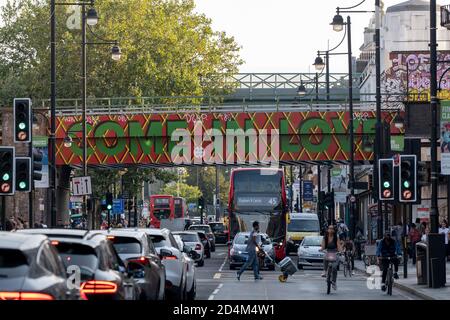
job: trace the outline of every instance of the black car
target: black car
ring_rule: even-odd
[[[134,300],[139,298],[141,291],[136,281],[127,274],[124,263],[117,254],[111,242],[107,239],[106,235],[93,231],[66,229],[25,229],[16,231],[25,234],[43,234],[49,237],[53,246],[57,251],[62,260],[67,273],[71,275],[75,270],[79,269],[80,275],[80,291],[83,299],[92,300]]]
[[[203,231],[196,230],[203,245],[204,249],[204,254],[207,259],[211,258],[211,247],[210,242],[207,237],[205,232]]]
[[[51,244],[49,238],[43,235],[30,235],[7,232],[0,232],[0,300],[71,300],[80,298],[79,290],[76,288],[70,288],[67,279],[66,272],[60,257]]]
[[[210,226],[215,237],[215,239],[216,243],[225,244],[228,242],[228,230],[227,230],[225,225],[221,222],[212,222],[208,224]]]
[[[113,243],[116,250],[121,259],[125,261],[128,271],[138,282],[142,290],[142,299],[151,300],[163,300],[165,297],[165,268],[152,243],[145,232],[132,229],[112,229],[114,230],[103,231]]]

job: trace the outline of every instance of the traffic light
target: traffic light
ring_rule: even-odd
[[[113,194],[111,193],[106,193],[106,208],[108,211],[112,210],[113,206]]]
[[[327,192],[323,200],[323,204],[325,209],[332,209],[334,206],[334,191],[332,192]]]
[[[417,155],[401,155],[400,158],[399,193],[399,202],[416,202],[417,198],[417,181],[416,177],[417,173]]]
[[[379,187],[379,200],[383,200],[387,201],[395,199],[394,188],[394,159],[380,159],[378,168],[379,172],[379,181],[378,179]]]
[[[198,199],[198,207],[201,211],[205,206],[205,202],[203,196],[200,196]]]
[[[0,195],[14,195],[15,189],[15,147],[0,147]]]
[[[43,154],[40,150],[33,148],[32,157],[31,159],[32,163],[32,168],[33,180],[36,181],[41,181],[42,179],[42,175],[41,170],[42,172],[42,166]]]
[[[15,181],[16,191],[21,192],[31,192],[32,184],[31,176],[32,174],[31,161],[31,157],[16,157],[15,160]]]
[[[31,142],[32,119],[31,110],[31,100],[27,98],[15,98],[14,101],[13,113],[14,113],[14,143],[27,142]]]
[[[419,187],[428,186],[430,183],[429,178],[428,167],[426,162],[417,162],[417,186]]]

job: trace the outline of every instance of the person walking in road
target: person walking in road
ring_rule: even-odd
[[[414,266],[416,263],[416,244],[421,241],[421,234],[414,223],[411,225],[411,229],[409,233],[409,236],[411,247],[412,261]]]
[[[259,231],[259,222],[254,220],[253,225],[253,229],[249,236],[247,244],[246,250],[248,254],[247,260],[241,268],[237,273],[237,279],[240,281],[241,274],[250,266],[252,266],[255,280],[259,280],[263,279],[259,274],[259,264],[257,254],[257,248],[259,247],[258,243]]]

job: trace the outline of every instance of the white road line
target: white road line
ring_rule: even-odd
[[[220,279],[221,277],[221,273],[216,273],[213,278],[216,279]]]
[[[220,290],[223,286],[223,283],[219,284],[218,286],[209,297],[208,300],[213,300],[215,296]]]
[[[220,267],[218,271],[221,272],[222,272],[223,269],[227,261],[228,257],[225,257],[224,261]]]

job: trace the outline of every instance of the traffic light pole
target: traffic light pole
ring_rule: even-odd
[[[31,169],[29,181],[30,185],[30,191],[28,195],[29,197],[29,204],[28,209],[29,209],[28,213],[29,219],[28,217],[29,223],[29,228],[33,228],[34,227],[33,214],[33,202],[34,182],[34,173],[33,152],[33,137],[32,128],[33,128],[31,125],[30,132],[31,137],[31,141],[29,144],[29,156],[31,159]],[[33,112],[31,115],[31,119],[33,119]]]

